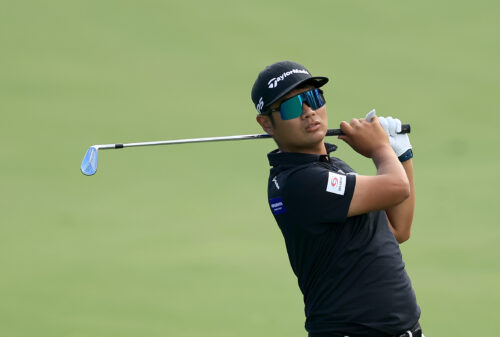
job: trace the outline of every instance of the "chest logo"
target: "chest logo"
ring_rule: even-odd
[[[341,175],[333,172],[329,172],[328,183],[327,181],[326,191],[332,193],[340,195],[344,195],[345,191],[346,180],[346,176],[345,175]]]
[[[272,180],[275,184],[276,188],[279,190],[280,189],[279,185],[277,181],[277,177],[275,176]]]
[[[269,201],[272,212],[275,215],[277,215],[285,213],[286,211],[283,201],[284,200],[280,197],[276,197],[274,198],[270,198]]]

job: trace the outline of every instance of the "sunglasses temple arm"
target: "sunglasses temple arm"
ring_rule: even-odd
[[[343,132],[340,130],[342,129],[328,129],[326,136],[336,136],[343,135]],[[411,128],[410,124],[402,124],[401,127],[401,132],[398,132],[398,134],[406,134],[411,132]]]

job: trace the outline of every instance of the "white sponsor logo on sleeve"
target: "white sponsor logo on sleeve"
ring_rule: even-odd
[[[341,175],[333,172],[329,172],[329,176],[327,184],[326,191],[340,195],[344,195],[345,191],[346,180],[346,176],[345,175]]]

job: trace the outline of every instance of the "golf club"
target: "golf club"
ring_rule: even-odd
[[[85,175],[90,176],[95,174],[97,170],[98,158],[98,151],[108,149],[118,149],[130,147],[164,145],[182,144],[191,143],[209,142],[228,141],[238,140],[261,139],[271,138],[271,136],[267,134],[252,134],[248,135],[241,135],[217,137],[197,138],[172,140],[158,141],[134,143],[119,144],[104,144],[91,146],[87,151],[81,165],[81,172]],[[344,134],[340,129],[329,129],[326,134],[326,136],[336,136]],[[402,129],[400,133],[410,133],[411,129],[409,124],[402,124]]]

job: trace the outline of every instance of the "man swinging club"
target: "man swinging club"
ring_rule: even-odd
[[[271,166],[268,184],[268,199],[271,210],[284,237],[289,259],[304,299],[306,320],[305,327],[311,337],[390,337],[394,336],[417,337],[423,336],[419,323],[420,311],[410,280],[405,270],[399,244],[409,239],[414,209],[412,150],[407,134],[397,134],[402,125],[398,119],[371,116],[340,123],[344,136],[338,136],[360,154],[373,160],[377,171],[375,176],[358,175],[343,161],[329,155],[337,146],[323,142],[328,127],[325,100],[321,88],[329,79],[325,77],[313,77],[305,67],[293,62],[285,61],[272,64],[260,72],[252,88],[252,100],[259,113],[257,119],[263,130],[272,136],[279,147],[267,155]]]

